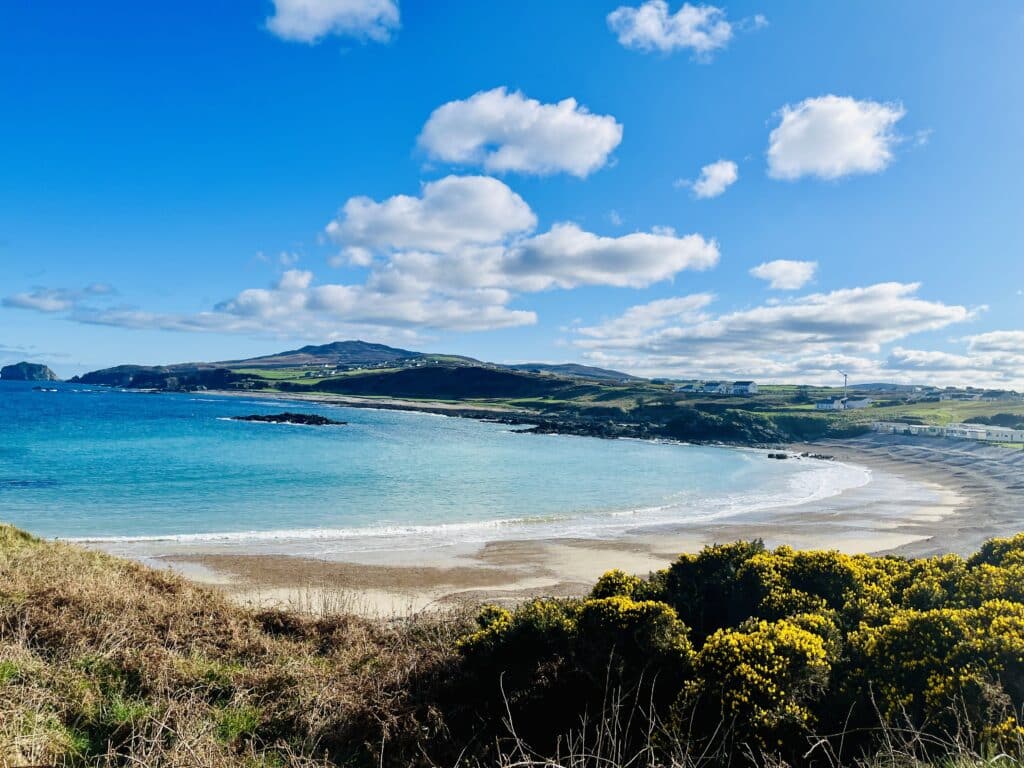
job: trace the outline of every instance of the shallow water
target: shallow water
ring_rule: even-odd
[[[311,550],[329,539],[333,548],[410,547],[492,539],[546,536],[611,536],[639,527],[720,517],[828,497],[869,481],[865,469],[831,462],[769,460],[759,451],[550,435],[519,435],[502,425],[416,413],[350,408],[200,394],[145,394],[60,383],[57,392],[34,392],[31,384],[0,381],[0,519],[45,536],[100,541],[308,541]],[[350,423],[341,427],[313,427],[231,421],[229,416],[284,411],[316,412]]]

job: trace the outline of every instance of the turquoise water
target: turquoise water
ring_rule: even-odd
[[[350,547],[382,546],[387,540],[412,545],[522,536],[604,536],[630,529],[733,514],[831,495],[865,481],[863,470],[827,462],[767,460],[761,452],[564,436],[515,434],[507,426],[422,414],[277,402],[263,397],[238,398],[191,394],[146,394],[62,384],[53,392],[34,391],[31,384],[0,382],[0,518],[43,536],[93,540],[284,540],[349,542]],[[324,428],[230,421],[228,416],[286,410],[314,412],[350,422],[347,426]]]

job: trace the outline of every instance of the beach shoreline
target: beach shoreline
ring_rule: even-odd
[[[127,545],[100,545],[102,549],[164,567],[222,590],[239,602],[259,607],[282,606],[312,612],[346,611],[384,617],[469,604],[517,602],[533,596],[570,596],[584,594],[600,574],[614,567],[640,575],[666,567],[675,557],[716,542],[761,538],[770,547],[782,545],[913,556],[974,550],[985,538],[1017,532],[1022,523],[1015,509],[1020,496],[1018,479],[1024,457],[989,446],[872,435],[866,437],[789,446],[789,451],[831,454],[840,462],[867,467],[873,475],[869,483],[814,501],[710,520],[696,520],[636,529],[613,538],[494,539],[414,550],[396,549],[313,556],[262,550],[249,544],[183,545],[138,551]]]

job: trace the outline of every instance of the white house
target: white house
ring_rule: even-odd
[[[982,397],[981,393],[962,391],[947,391],[939,394],[940,401],[976,401],[981,399]]]
[[[752,395],[758,393],[758,387],[755,381],[735,381],[731,387],[731,394],[736,395]]]
[[[815,406],[816,410],[845,410],[845,398],[832,397],[828,399],[816,401]]]

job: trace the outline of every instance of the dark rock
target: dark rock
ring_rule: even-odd
[[[4,380],[19,381],[60,381],[55,373],[45,365],[25,362],[20,362],[15,364],[6,366],[0,369],[0,379]]]
[[[244,416],[232,416],[233,420],[253,422],[278,423],[298,425],[325,426],[344,425],[348,422],[333,420],[329,418],[314,414],[284,412],[279,414],[256,414]]]

